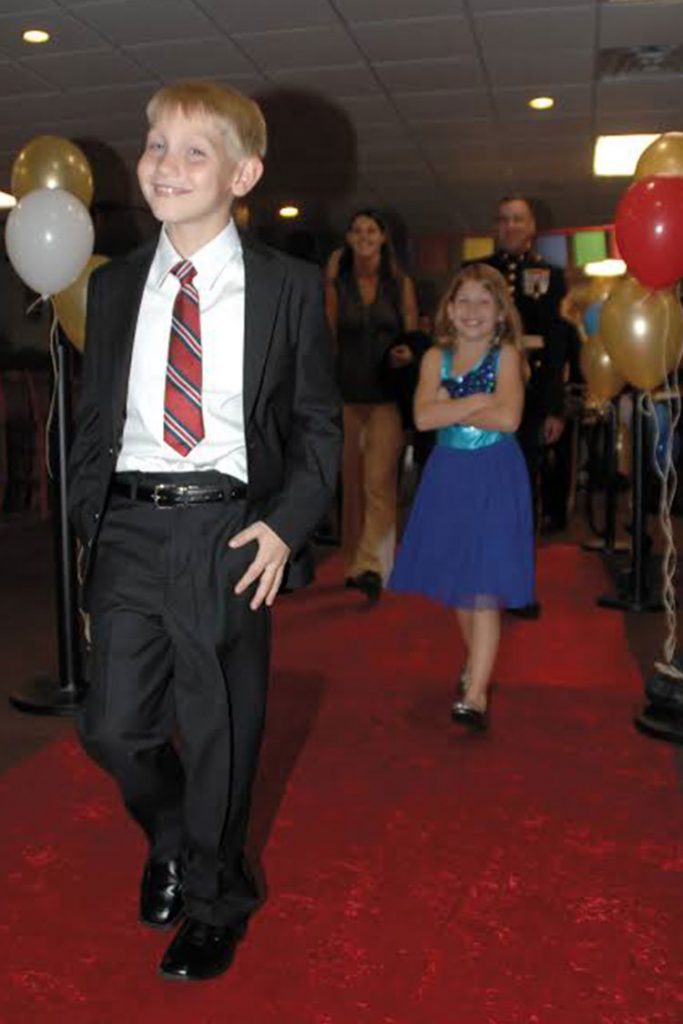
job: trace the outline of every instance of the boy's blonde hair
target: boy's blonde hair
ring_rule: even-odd
[[[435,319],[435,334],[437,343],[443,347],[455,347],[456,339],[448,311],[448,307],[466,281],[474,281],[481,284],[492,296],[496,305],[499,319],[499,328],[494,342],[499,345],[510,344],[523,352],[521,319],[518,312],[512,301],[506,282],[502,275],[494,268],[482,263],[475,263],[463,267],[455,276],[447,288],[439,305]]]
[[[164,86],[153,95],[145,110],[151,127],[164,112],[180,110],[184,116],[191,117],[198,114],[214,118],[225,135],[228,149],[231,155],[237,159],[254,156],[264,158],[267,146],[267,131],[264,117],[257,103],[231,87],[209,81],[198,80],[179,82]]]

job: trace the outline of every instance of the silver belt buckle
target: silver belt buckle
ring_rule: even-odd
[[[160,509],[168,509],[173,507],[175,503],[170,498],[170,494],[171,488],[175,485],[167,484],[156,484],[152,492],[152,498],[155,508]]]

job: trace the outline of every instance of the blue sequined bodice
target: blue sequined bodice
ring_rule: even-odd
[[[452,353],[446,349],[442,352],[441,375],[442,383],[452,398],[461,398],[480,393],[493,393],[496,385],[500,349],[491,349],[464,375],[452,376]],[[437,444],[455,448],[472,450],[494,444],[509,436],[503,432],[485,430],[477,427],[460,424],[456,424],[437,430]]]

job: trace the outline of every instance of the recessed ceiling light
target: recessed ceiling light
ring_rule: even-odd
[[[25,42],[33,44],[40,44],[49,41],[50,35],[47,31],[38,29],[25,30],[22,37]]]
[[[0,209],[10,209],[15,206],[17,201],[15,197],[9,193],[0,190]]]
[[[623,275],[626,271],[626,265],[623,260],[611,258],[598,261],[589,262],[582,267],[583,272],[588,276],[607,277],[613,277]]]
[[[555,102],[553,97],[545,96],[540,96],[531,99],[528,104],[532,109],[539,110],[547,110],[552,108]]]
[[[294,205],[284,205],[278,211],[281,218],[289,219],[296,218],[299,214],[299,208]]]
[[[632,135],[606,135],[598,137],[595,144],[593,166],[593,171],[596,176],[631,176],[635,171],[638,160],[643,152],[660,134],[634,134]]]

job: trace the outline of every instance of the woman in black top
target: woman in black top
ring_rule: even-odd
[[[392,568],[396,538],[397,484],[398,459],[403,445],[403,431],[399,411],[387,388],[387,367],[401,367],[414,358],[409,347],[399,341],[401,334],[417,327],[417,309],[413,281],[398,268],[384,220],[375,211],[361,210],[351,218],[343,248],[334,252],[328,262],[326,292],[328,318],[336,339],[338,379],[344,405],[344,427],[342,539],[347,585],[361,588],[371,602],[376,601]]]

